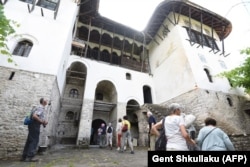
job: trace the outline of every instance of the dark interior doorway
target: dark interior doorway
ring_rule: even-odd
[[[106,122],[104,120],[100,119],[96,119],[92,121],[91,131],[90,142],[91,145],[97,145],[99,144],[98,137],[98,133],[97,131],[99,127],[100,127],[102,123],[104,123],[106,127]]]

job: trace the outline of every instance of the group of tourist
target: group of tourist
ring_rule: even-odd
[[[130,154],[134,154],[134,151],[132,142],[132,138],[130,128],[131,130],[131,125],[129,121],[127,116],[124,116],[123,119],[119,118],[118,121],[116,130],[117,138],[117,150],[121,153],[123,153],[126,148],[127,143],[128,143],[131,150]],[[112,146],[113,128],[110,122],[107,127],[106,127],[104,123],[103,122],[98,130],[98,135],[100,148],[105,148],[103,147],[109,146],[112,151]]]
[[[228,150],[233,151],[235,149],[227,134],[221,129],[216,126],[216,120],[209,117],[205,119],[205,127],[201,128],[198,135],[195,140],[194,128],[191,124],[187,130],[187,123],[181,115],[181,106],[176,103],[172,103],[169,107],[170,114],[165,117],[164,125],[162,120],[157,122],[152,113],[149,110],[147,113],[149,128],[149,150],[154,151],[155,149],[155,143],[157,138],[160,134],[158,130],[163,127],[165,128],[165,136],[167,139],[166,150],[180,150],[185,151],[190,150],[194,146],[198,146],[199,150],[208,151],[224,151]],[[40,104],[31,116],[34,122],[28,125],[28,135],[23,152],[21,160],[28,162],[34,162],[39,160],[34,158],[39,140],[40,130],[40,125],[46,126],[48,123],[45,119],[44,115],[45,107],[49,102],[43,98],[40,99]],[[117,139],[117,150],[121,153],[123,153],[127,144],[128,143],[131,150],[130,154],[134,154],[131,133],[131,125],[126,114],[123,119],[119,118],[116,129]],[[109,146],[112,151],[112,142],[113,132],[113,128],[111,123],[109,123],[107,128],[103,122],[98,130],[99,141],[100,147],[104,147]]]
[[[154,142],[155,144],[156,139],[160,134],[158,130],[164,126],[165,130],[165,136],[167,139],[166,150],[175,151],[187,151],[191,148],[198,148],[203,151],[234,151],[235,149],[227,134],[221,129],[215,126],[217,123],[215,119],[209,117],[205,119],[205,127],[201,128],[196,139],[193,132],[195,131],[193,126],[189,124],[189,132],[186,126],[187,124],[181,114],[181,106],[177,103],[172,103],[169,107],[170,115],[166,116],[164,124],[163,126],[163,120],[156,123],[155,119],[150,111],[147,113],[149,126],[149,135],[150,145],[149,150],[154,151],[155,147]]]

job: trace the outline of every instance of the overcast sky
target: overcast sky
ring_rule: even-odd
[[[225,41],[225,49],[229,52],[234,55],[239,52],[239,50],[250,46],[250,0],[190,0],[193,2],[214,12],[226,18],[232,22],[233,28],[231,33]],[[128,26],[140,31],[144,29],[148,22],[148,21],[155,9],[163,0],[100,0],[99,11],[101,15],[110,19]],[[231,56],[231,58],[235,59],[235,56]]]

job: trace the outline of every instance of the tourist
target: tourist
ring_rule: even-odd
[[[129,153],[134,154],[134,150],[133,147],[131,134],[130,130],[131,126],[130,122],[128,121],[128,117],[126,116],[123,117],[122,128],[122,139],[121,150],[118,152],[122,153],[124,152],[124,148],[126,140],[126,138],[127,138],[131,151],[131,152]]]
[[[113,132],[113,128],[111,124],[112,123],[109,123],[106,129],[107,139],[107,144],[110,148],[112,151],[112,144]]]
[[[177,103],[172,103],[169,107],[170,115],[166,116],[165,119],[165,125],[163,125],[162,124],[162,120],[154,125],[152,128],[152,133],[156,134],[158,137],[160,134],[158,130],[159,129],[160,129],[164,126],[165,130],[165,134],[167,138],[167,142],[166,149],[168,151],[188,151],[187,142],[192,145],[195,145],[195,143],[189,136],[186,130],[184,120],[182,116],[180,116],[181,112],[181,106]]]
[[[206,151],[234,151],[235,149],[227,134],[222,130],[220,128],[216,127],[216,120],[212,118],[209,117],[205,119],[205,127],[201,128],[198,134],[196,141],[201,150]]]
[[[155,118],[152,113],[153,112],[148,111],[147,113],[149,128],[148,134],[149,138],[148,137],[149,143],[149,149],[150,151],[154,151],[155,149],[156,135],[152,133],[151,134],[151,129],[154,124],[155,126],[156,122]]]
[[[120,118],[119,117],[116,130],[117,136],[117,150],[119,151],[121,147],[121,143],[122,131],[122,119]]]
[[[39,160],[35,158],[36,150],[37,152],[37,147],[39,142],[40,130],[40,125],[43,125],[44,128],[48,123],[45,119],[45,107],[47,104],[47,100],[46,100],[43,98],[41,98],[40,101],[40,105],[37,107],[36,108],[31,116],[33,121],[28,126],[28,135],[24,148],[22,155],[21,161],[30,162],[35,162]]]
[[[101,129],[100,132],[100,143],[99,144],[100,148],[102,148],[106,146],[106,127],[104,123],[102,123],[100,129]]]

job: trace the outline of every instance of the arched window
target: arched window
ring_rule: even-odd
[[[110,55],[108,51],[107,50],[103,50],[101,53],[101,55],[100,60],[105,62],[110,63]]]
[[[16,55],[24,57],[28,57],[31,50],[33,46],[33,43],[30,42],[26,40],[25,40],[18,42],[18,43],[15,48],[13,52],[13,55]]]
[[[78,98],[79,94],[78,90],[76,89],[71,89],[69,95],[69,97],[76,98]]]
[[[209,70],[205,68],[204,71],[205,71],[209,81],[210,82],[212,83],[213,82],[212,77],[210,74]]]
[[[70,111],[68,111],[65,116],[65,120],[73,120],[74,118],[74,112]]]

